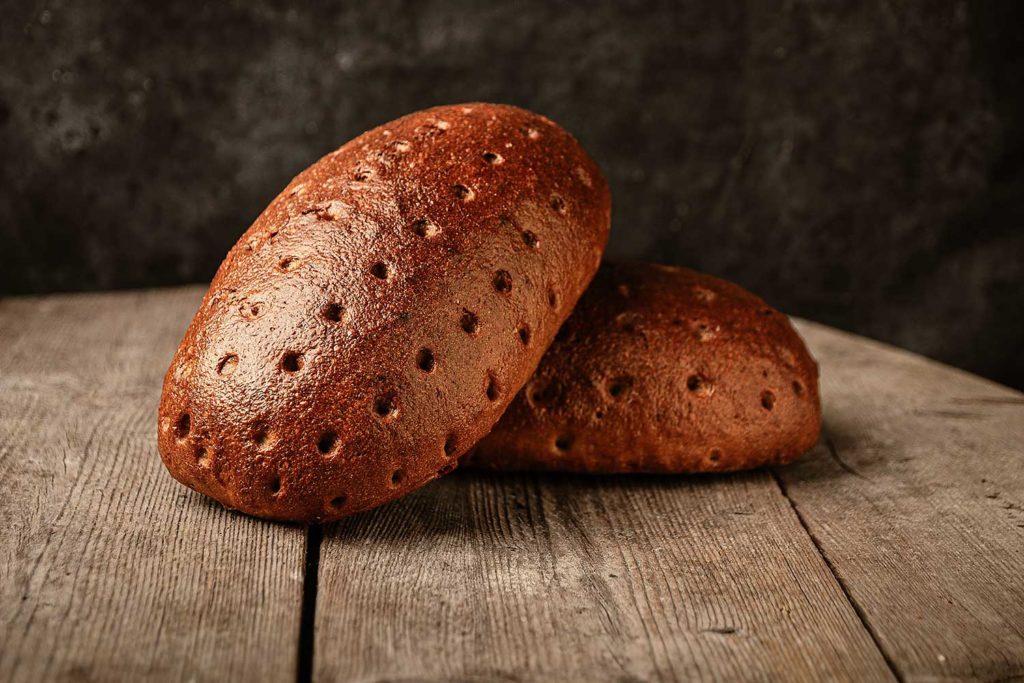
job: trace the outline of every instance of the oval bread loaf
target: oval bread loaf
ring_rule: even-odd
[[[222,263],[166,374],[159,414],[159,452],[173,477],[230,507],[265,518],[302,521],[329,520],[376,506],[410,491],[452,469],[465,451],[489,431],[531,373],[598,267],[609,229],[610,197],[602,172],[568,133],[544,117],[510,106],[472,104],[440,107],[409,115],[363,134],[300,173],[254,222]]]
[[[609,473],[628,472],[676,473],[736,470],[790,461],[814,445],[821,427],[816,364],[786,317],[737,285],[686,269],[642,263],[605,264],[548,351],[533,378],[519,394],[494,430],[466,458],[467,464],[501,470],[535,469]]]

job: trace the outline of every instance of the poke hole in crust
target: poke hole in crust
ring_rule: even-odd
[[[565,215],[567,211],[567,206],[564,198],[557,194],[552,194],[550,201],[550,205],[553,210],[560,215]]]
[[[278,476],[272,479],[270,483],[270,490],[273,495],[276,496],[280,494],[282,489],[282,479]]]
[[[317,450],[323,455],[330,455],[336,448],[338,441],[338,437],[337,433],[331,430],[323,432],[317,442]]]
[[[383,262],[376,262],[371,266],[370,273],[376,278],[382,280],[388,280],[391,276],[391,272],[389,266]]]
[[[518,336],[521,342],[524,346],[528,346],[530,342],[531,338],[531,331],[528,325],[524,323],[518,327]]]
[[[326,303],[321,309],[321,317],[328,322],[333,323],[338,323],[343,322],[346,317],[347,313],[346,309],[341,305],[337,303]]]
[[[803,394],[804,388],[802,384],[798,381],[794,380],[792,383],[792,389],[795,395],[800,396]]]
[[[301,262],[297,257],[288,256],[281,259],[278,263],[278,269],[283,272],[287,272],[293,270],[299,266]]]
[[[764,390],[761,395],[761,404],[764,409],[769,411],[773,410],[775,404],[776,398],[773,392],[769,390]]]
[[[293,374],[302,370],[305,362],[304,355],[299,352],[291,351],[285,353],[282,357],[280,365],[282,371]]]
[[[493,372],[489,372],[487,376],[487,381],[485,393],[488,400],[493,402],[499,398],[501,393],[496,377]]]
[[[417,352],[416,359],[416,364],[419,369],[427,373],[433,372],[436,363],[434,354],[431,349],[424,347]]]
[[[445,465],[439,469],[438,468],[437,475],[439,477],[446,476],[455,470],[458,465],[457,461]]]
[[[626,376],[621,376],[612,379],[607,386],[608,393],[613,399],[617,400],[621,398],[632,388],[634,381],[632,377]]]
[[[695,335],[699,342],[707,342],[715,338],[717,335],[716,331],[712,329],[709,324],[702,322],[697,324]]]
[[[201,445],[196,448],[194,453],[197,464],[201,467],[207,467],[210,463],[210,457],[209,450],[204,446]]]
[[[718,462],[721,458],[722,454],[719,449],[713,449],[709,452],[708,459],[711,462]]]
[[[503,157],[499,154],[489,151],[485,151],[482,156],[485,161],[489,164],[494,165],[498,165],[504,162]]]
[[[243,301],[239,307],[239,314],[245,319],[250,320],[254,320],[262,316],[265,312],[266,306],[263,302],[257,301]]]
[[[548,304],[550,308],[556,308],[558,304],[558,297],[557,293],[553,288],[549,288],[547,294]]]
[[[532,380],[528,386],[527,395],[528,400],[534,407],[549,408],[555,407],[560,401],[562,391],[560,386],[556,381],[551,381],[546,383],[541,380]]]
[[[475,200],[475,191],[471,188],[462,184],[455,184],[452,188],[453,192],[458,199],[463,202],[469,202]]]
[[[573,441],[571,436],[567,435],[561,435],[556,438],[554,444],[557,450],[562,451],[567,451],[571,448]]]
[[[347,497],[345,494],[341,494],[336,496],[329,501],[329,505],[331,508],[338,509],[344,507],[347,502]]]
[[[239,361],[237,354],[228,354],[219,360],[216,367],[216,371],[218,375],[225,377],[232,375],[237,368]]]
[[[687,379],[686,385],[688,390],[700,396],[709,396],[714,393],[714,383],[708,378],[699,374],[692,374]]]
[[[446,456],[452,456],[456,452],[457,446],[457,436],[453,433],[449,433],[446,438],[443,448],[444,452]]]
[[[421,218],[412,223],[412,229],[414,233],[420,237],[427,238],[431,238],[440,233],[440,227],[431,221],[425,218]]]
[[[182,413],[179,417],[174,426],[174,435],[179,440],[183,440],[188,437],[191,430],[191,416],[187,413]]]
[[[480,324],[479,320],[476,314],[467,309],[463,309],[463,314],[460,321],[460,325],[465,332],[469,334],[474,335],[479,332]]]
[[[392,486],[398,486],[403,481],[404,477],[404,473],[402,469],[396,469],[391,475],[390,480]]]
[[[493,281],[493,285],[496,291],[503,294],[509,294],[512,290],[512,275],[507,271],[502,269],[496,272]]]
[[[258,449],[263,451],[268,450],[273,446],[276,441],[276,435],[265,424],[258,424],[253,427],[252,436],[252,440]]]
[[[529,230],[522,230],[521,236],[523,241],[526,246],[532,249],[539,249],[539,240],[535,233]]]
[[[383,419],[390,419],[396,417],[398,410],[397,398],[393,393],[389,393],[376,398],[373,405],[373,410],[376,415]]]

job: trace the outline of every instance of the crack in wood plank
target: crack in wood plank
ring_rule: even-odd
[[[900,683],[904,683],[904,679],[891,655],[886,650],[881,640],[868,619],[864,610],[850,592],[848,587],[827,555],[823,550],[819,541],[808,525],[797,504],[789,495],[785,484],[773,467],[772,476],[781,494],[788,502],[794,514],[831,574],[836,583],[843,593],[851,607],[856,613],[861,623],[870,635],[876,647],[888,666],[891,673]],[[832,456],[842,468],[855,476],[866,479],[847,465],[837,455],[831,440],[827,435],[823,434],[823,438]]]

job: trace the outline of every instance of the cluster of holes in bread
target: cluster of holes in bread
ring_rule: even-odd
[[[553,382],[531,385],[526,397],[534,408],[542,410],[553,407],[560,402],[560,391],[556,390]],[[707,398],[715,394],[715,381],[701,372],[693,372],[686,378],[686,390],[697,398]],[[622,401],[634,387],[636,380],[627,374],[612,378],[604,383],[605,394],[613,401]],[[615,317],[615,324],[628,335],[639,332],[638,324],[640,316],[626,312]],[[774,411],[777,401],[776,393],[766,387],[760,393],[758,398],[760,407],[766,415]],[[562,432],[555,435],[552,445],[556,452],[564,453],[570,451],[574,443],[574,435]],[[704,342],[713,338],[712,326],[705,321],[695,321],[691,325],[698,340]],[[792,380],[790,386],[792,393],[797,397],[802,397],[806,391],[802,381]],[[708,451],[707,460],[713,464],[722,459],[721,449],[713,448]],[[606,408],[602,406],[595,410],[594,417],[598,420],[605,418]],[[625,298],[631,296],[628,285],[619,285],[617,289]],[[674,318],[669,321],[672,326],[683,326],[687,322],[681,318]],[[759,315],[768,316],[775,314],[772,309],[764,308],[759,311]],[[766,368],[761,374],[766,380],[769,374]]]
[[[373,415],[380,420],[393,420],[399,417],[400,409],[399,398],[395,392],[385,392],[373,398],[370,409]],[[294,375],[305,371],[306,355],[299,351],[289,350],[280,355],[278,370],[285,375]],[[270,451],[277,441],[277,435],[263,423],[256,423],[250,430],[251,443],[259,451]],[[328,429],[320,433],[315,444],[316,450],[326,458],[334,457],[340,447],[340,438],[336,430]],[[442,227],[424,216],[413,221],[408,227],[416,237],[429,240],[436,238],[443,233]],[[349,311],[341,303],[329,302],[322,305],[319,312],[320,318],[330,324],[341,324],[348,321]],[[435,372],[439,362],[434,350],[425,346],[416,351],[413,362],[419,371],[429,374]],[[492,275],[493,290],[500,295],[512,295],[515,280],[508,270],[498,269]],[[217,362],[215,369],[217,376],[228,378],[238,370],[241,360],[236,352],[224,354]],[[489,402],[496,402],[504,394],[495,371],[487,371],[482,391]],[[540,249],[540,240],[533,230],[518,227],[509,218],[502,218],[500,222],[515,229],[524,245],[532,250]],[[245,320],[255,320],[265,313],[269,305],[263,301],[247,300],[240,305],[239,313]],[[458,324],[467,335],[477,336],[482,322],[475,312],[464,308]],[[380,281],[391,281],[396,274],[392,265],[384,261],[375,261],[369,268],[370,277]],[[467,184],[455,183],[451,188],[453,197],[463,203],[476,200],[477,190]],[[191,416],[183,412],[175,423],[174,432],[179,442],[188,441],[191,425]],[[299,269],[303,262],[299,256],[284,255],[276,263],[276,269],[283,274]],[[570,213],[565,197],[557,192],[550,195],[549,208],[561,217]],[[351,178],[360,183],[372,180],[376,174],[375,169],[364,163],[356,166]],[[523,321],[515,330],[519,343],[525,347],[531,344],[531,328]],[[499,166],[506,160],[499,152],[486,150],[481,153],[482,161],[491,166]],[[457,436],[450,432],[443,443],[443,452],[449,458],[457,452]],[[210,453],[205,446],[197,446],[196,460],[200,467],[209,467],[211,463]],[[283,489],[282,477],[276,476],[269,483],[269,492],[275,496],[280,495]],[[546,291],[547,305],[554,310],[558,307],[559,297],[553,287]],[[400,486],[405,476],[400,467],[391,473],[389,480],[390,486]],[[519,133],[532,141],[542,137],[534,127],[522,127]],[[331,499],[327,505],[337,510],[347,504],[347,496],[342,494]],[[406,140],[391,142],[391,148],[403,154],[412,147]],[[585,169],[577,168],[575,172],[578,179],[588,187],[593,186]],[[438,121],[433,126],[435,132],[443,132],[449,128],[448,122]],[[445,474],[455,468],[457,463],[449,462],[437,474]],[[304,193],[304,183],[292,188],[291,197]],[[318,219],[330,216],[322,211],[316,211]],[[558,441],[567,449],[570,441]],[[272,229],[270,237],[274,237],[277,231]]]
[[[264,423],[258,422],[251,426],[248,437],[255,449],[260,452],[267,452],[273,449],[278,440],[278,435]],[[191,440],[193,428],[191,414],[182,412],[172,426],[174,438],[181,444],[188,444]],[[328,429],[320,434],[315,445],[318,452],[325,457],[333,456],[339,447],[339,435],[333,430]],[[392,393],[374,400],[373,410],[379,417],[389,417],[398,410]],[[198,466],[205,468],[212,466],[212,456],[209,448],[200,441],[194,446],[193,453]],[[446,456],[451,457],[457,450],[457,436],[449,432],[443,445],[443,450]],[[281,475],[276,475],[267,484],[269,492],[274,496],[279,496],[284,488]],[[389,480],[391,486],[398,486],[403,482],[404,470],[398,467],[390,473]],[[341,507],[347,499],[343,494],[330,500],[330,505],[335,508]],[[450,463],[442,468],[443,473],[451,472],[457,463]]]

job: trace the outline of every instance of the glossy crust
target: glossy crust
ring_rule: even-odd
[[[789,462],[813,446],[820,432],[820,410],[816,364],[786,317],[737,285],[686,269],[640,263],[605,264],[546,354],[536,374],[516,398],[497,426],[465,460],[469,465],[504,470],[536,469],[602,473],[639,472],[670,473],[728,471]]]
[[[459,457],[491,428],[536,367],[544,351],[598,267],[609,229],[610,197],[601,171],[569,134],[544,117],[510,106],[472,104],[440,107],[409,115],[363,134],[299,174],[267,208],[225,257],[166,374],[159,416],[159,450],[173,477],[228,506],[259,517],[300,521],[331,520],[385,503],[453,469]]]

